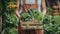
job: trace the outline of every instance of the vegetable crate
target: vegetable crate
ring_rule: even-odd
[[[43,29],[42,22],[42,12],[41,14],[38,10],[34,9],[30,9],[32,10],[28,10],[27,12],[23,13],[21,13],[20,17],[21,15],[21,21],[22,21],[21,25],[22,29]]]

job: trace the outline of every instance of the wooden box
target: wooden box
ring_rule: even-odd
[[[43,26],[41,22],[39,23],[31,21],[26,21],[28,22],[22,22],[21,25],[22,29],[43,29]]]

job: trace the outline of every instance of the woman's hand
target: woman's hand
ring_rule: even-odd
[[[19,14],[18,10],[16,10],[15,13],[18,18],[20,18],[20,12]]]
[[[19,0],[16,0],[17,7],[15,13],[16,14],[18,18],[20,18],[19,7]]]

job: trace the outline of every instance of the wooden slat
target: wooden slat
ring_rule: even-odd
[[[22,29],[43,29],[42,23],[35,22],[37,23],[30,21],[26,21],[28,22],[22,22],[21,25]]]

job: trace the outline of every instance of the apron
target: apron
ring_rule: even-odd
[[[30,0],[30,3],[28,3],[28,0],[27,0],[27,2],[26,2],[27,4],[25,4],[24,0],[21,0],[21,4],[23,6],[23,8],[21,7],[21,9],[20,9],[20,14],[21,12],[25,12],[27,9],[37,8],[39,10],[39,12],[41,12],[41,0],[36,1],[37,2],[36,4],[32,4],[30,5],[30,3],[33,3],[33,2],[31,2],[31,1],[33,1],[33,0]],[[19,26],[18,26],[18,34],[43,34],[43,29],[37,29],[37,30],[22,30],[20,25],[20,21],[19,24],[18,24]],[[26,1],[26,0],[25,0]]]

